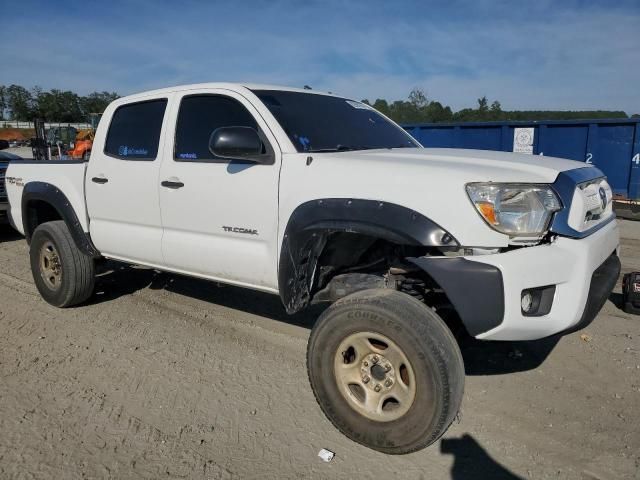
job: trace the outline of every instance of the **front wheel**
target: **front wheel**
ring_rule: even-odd
[[[37,288],[44,300],[57,307],[66,307],[78,304],[88,299],[93,294],[95,279],[95,268],[93,258],[80,251],[77,247],[66,224],[62,221],[53,221],[39,225],[33,234],[30,246],[30,260],[33,277]]]
[[[357,292],[338,301],[323,313],[314,327],[309,340],[307,355],[308,375],[316,398],[326,416],[347,437],[372,449],[391,454],[405,454],[427,447],[443,435],[457,414],[462,400],[464,384],[464,367],[461,353],[453,336],[442,320],[427,306],[406,294],[391,290],[374,289]]]

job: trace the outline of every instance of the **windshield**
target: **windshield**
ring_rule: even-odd
[[[254,90],[253,92],[260,99],[276,118],[299,152],[317,152],[390,148],[414,148],[420,146],[411,136],[398,126],[385,118],[374,109],[362,103],[342,98],[327,95],[275,90]]]

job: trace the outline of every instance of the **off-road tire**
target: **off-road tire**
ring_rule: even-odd
[[[54,306],[63,308],[79,304],[87,300],[93,293],[95,282],[95,267],[93,258],[85,254],[78,249],[67,226],[64,221],[53,221],[44,223],[37,227],[32,237],[30,247],[30,260],[33,277],[37,288],[44,300]],[[57,288],[53,288],[45,279],[41,259],[41,252],[45,245],[52,246],[59,261],[60,279]]]
[[[354,441],[373,449],[389,454],[405,454],[422,449],[434,443],[444,434],[458,413],[463,395],[465,374],[462,356],[453,335],[439,316],[423,303],[406,294],[390,289],[373,289],[358,292],[339,300],[322,313],[311,333],[307,351],[307,368],[312,389],[323,412],[339,431]],[[402,351],[411,364],[415,377],[415,397],[408,411],[399,418],[391,421],[376,421],[366,417],[354,409],[341,391],[334,373],[334,360],[341,342],[359,332],[375,332],[393,341]]]

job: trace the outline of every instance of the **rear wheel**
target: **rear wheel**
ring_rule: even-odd
[[[62,221],[54,221],[41,224],[35,231],[32,237],[30,248],[30,259],[32,272],[35,284],[42,297],[50,304],[59,307],[66,307],[78,304],[88,299],[93,292],[95,280],[94,259],[80,251],[77,247],[66,224]]]
[[[321,315],[310,336],[307,355],[308,369],[311,386],[324,413],[341,432],[355,441],[376,450],[392,454],[404,454],[427,447],[443,435],[457,414],[463,396],[464,368],[461,354],[453,336],[444,323],[430,308],[408,295],[392,290],[366,290],[348,296],[332,305]]]

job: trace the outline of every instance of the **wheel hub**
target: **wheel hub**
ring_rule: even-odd
[[[386,369],[382,367],[383,366],[377,364],[377,365],[372,366],[370,370],[372,375],[376,380],[381,381],[385,379],[386,375]]]
[[[413,403],[416,393],[416,384],[413,369],[403,350],[394,342],[385,336],[372,332],[359,332],[350,335],[341,342],[335,356],[334,371],[338,388],[353,409],[364,416],[373,420],[384,422],[398,419],[407,412]]]
[[[374,389],[378,386],[381,388],[390,388],[395,380],[395,370],[391,362],[382,355],[373,353],[369,353],[361,362],[361,367],[363,383],[365,383],[369,388]],[[370,381],[365,381],[366,377],[370,378]]]
[[[55,290],[60,288],[62,277],[62,267],[59,255],[55,246],[52,242],[49,241],[43,244],[40,251],[40,270],[41,276],[45,283],[50,289]]]

